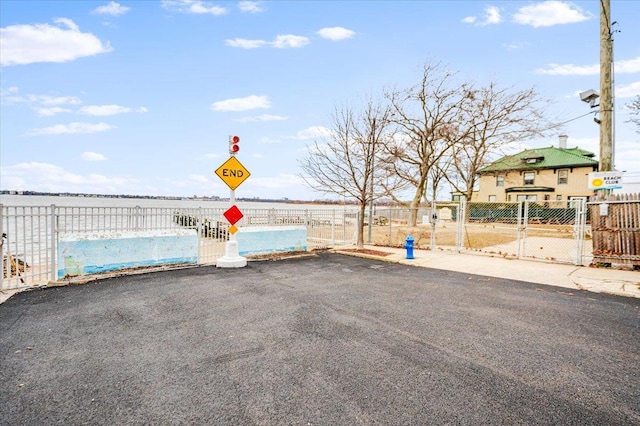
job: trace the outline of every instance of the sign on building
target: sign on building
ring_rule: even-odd
[[[621,189],[622,185],[623,171],[612,171],[610,172],[599,172],[589,173],[588,178],[588,189],[596,190],[613,189]]]

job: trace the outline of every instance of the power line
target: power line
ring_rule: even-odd
[[[570,119],[560,123],[554,124],[545,130],[549,130],[563,126],[563,125],[568,123],[579,119],[589,115],[592,114],[598,113],[600,111],[591,111],[587,113]]]

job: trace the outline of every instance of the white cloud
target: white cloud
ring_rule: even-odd
[[[297,139],[304,140],[322,138],[329,137],[332,133],[330,129],[326,127],[320,126],[313,126],[302,130],[296,133],[296,135],[292,138]]]
[[[540,74],[551,75],[581,75],[579,76],[595,75],[599,74],[600,66],[599,64],[583,66],[571,64],[559,65],[561,64],[549,64],[545,70],[541,68],[536,70],[536,73]]]
[[[61,124],[43,128],[31,130],[28,134],[33,136],[44,135],[76,134],[87,134],[107,131],[113,129],[114,127],[103,122],[95,124],[93,123],[73,122],[67,125]]]
[[[616,61],[614,65],[615,71],[617,73],[635,73],[640,72],[640,57],[634,59],[622,61]]]
[[[9,105],[19,103],[25,102],[25,99],[21,96],[17,94],[17,90],[13,91],[8,90],[6,91],[0,91],[0,102],[5,105]]]
[[[2,54],[0,58],[0,65],[6,66],[44,62],[53,62],[57,63],[71,61],[81,57],[91,56],[112,51],[109,43],[104,44],[94,34],[81,32],[74,22],[65,18],[53,19],[57,26],[46,24],[24,25],[12,25],[0,29],[0,50]]]
[[[337,41],[351,38],[355,35],[354,31],[341,27],[328,27],[320,29],[317,33],[320,37],[334,41]]]
[[[266,96],[261,96],[252,95],[242,98],[235,98],[214,102],[210,107],[215,111],[243,111],[261,108],[266,109],[270,108],[270,102]]]
[[[260,2],[254,1],[241,1],[238,3],[238,7],[242,12],[247,13],[258,13],[264,11],[264,9],[261,4]]]
[[[508,44],[503,44],[503,46],[506,50],[511,51],[519,49],[526,47],[530,45],[530,43],[526,42],[512,41],[514,42],[506,43]]]
[[[272,189],[276,189],[294,187],[301,185],[304,185],[304,182],[299,176],[286,174],[281,174],[276,177],[251,177],[251,183],[253,186]]]
[[[270,42],[265,40],[255,39],[248,39],[238,38],[225,40],[226,45],[239,48],[248,49],[252,49],[265,47],[280,48],[300,48],[310,43],[309,38],[303,36],[289,35],[277,35],[274,41]]]
[[[123,15],[131,9],[129,7],[120,5],[119,3],[112,1],[106,5],[100,6],[93,10],[91,13],[95,14],[116,16]]]
[[[277,35],[275,39],[272,44],[274,48],[297,48],[305,46],[309,43],[309,39],[303,36],[289,35]]]
[[[502,17],[500,13],[500,9],[495,6],[487,6],[484,10],[485,13],[480,21],[477,16],[469,16],[462,19],[462,23],[473,24],[479,26],[483,26],[495,24],[498,24],[502,22]]]
[[[281,141],[272,139],[264,136],[258,139],[258,143],[271,144],[277,143],[281,143]]]
[[[96,116],[108,116],[132,112],[131,108],[121,106],[117,105],[90,105],[88,106],[84,106],[78,110],[79,115],[80,114]]]
[[[634,97],[640,95],[640,81],[636,81],[638,82],[633,82],[627,85],[617,87],[615,91],[616,98],[629,98]]]
[[[483,25],[498,24],[502,22],[502,18],[500,14],[500,10],[498,7],[492,6],[488,6],[490,7],[485,8],[485,13]]]
[[[35,108],[36,113],[41,116],[53,116],[60,113],[68,113],[73,111],[70,109],[58,107],[49,107],[47,108]]]
[[[591,75],[598,75],[600,72],[600,64],[584,65],[564,64],[566,65],[554,64],[550,64],[545,68],[536,69],[536,73],[550,75],[578,75],[582,76]],[[616,74],[628,74],[640,72],[640,57],[634,59],[615,62],[614,67]]]
[[[514,22],[524,25],[529,25],[535,28],[542,27],[582,22],[593,18],[592,14],[588,12],[583,12],[581,8],[572,3],[554,0],[550,0],[522,7],[521,7],[517,13],[513,15]]]
[[[48,163],[30,162],[25,162],[2,168],[0,172],[2,175],[3,187],[19,190],[31,190],[47,192],[68,192],[91,193],[122,193],[130,189],[135,180],[116,176],[108,177],[96,174],[89,174],[85,176],[66,171],[62,167]]]
[[[246,49],[260,48],[268,45],[269,43],[263,40],[252,40],[240,38],[234,39],[228,39],[224,41],[228,46]]]
[[[79,98],[72,96],[59,96],[41,95],[29,94],[25,96],[18,95],[19,89],[16,87],[11,87],[4,92],[0,93],[2,102],[3,104],[26,103],[36,104],[32,108],[38,112],[41,110],[51,109],[53,113],[62,112],[70,112],[67,110],[63,111],[59,111],[55,108],[49,108],[65,104],[72,105],[82,104],[82,102]],[[52,115],[47,113],[47,111],[43,111],[41,115]]]
[[[263,115],[256,116],[246,117],[235,120],[236,121],[241,122],[245,122],[268,121],[283,121],[288,119],[288,117],[266,114],[261,114]]]
[[[92,152],[83,152],[81,155],[81,159],[87,161],[104,161],[108,159],[103,155],[98,153]]]
[[[47,95],[35,95],[29,94],[27,97],[29,101],[42,104],[47,106],[56,105],[68,104],[73,105],[77,105],[83,103],[79,98],[72,96],[63,96],[55,97]]]
[[[227,14],[227,9],[223,7],[215,5],[208,1],[192,0],[162,0],[161,5],[167,10],[184,13],[201,14],[211,14],[217,16]]]
[[[210,178],[209,180],[206,176],[201,175],[191,174],[188,176],[188,180],[192,182],[199,183],[206,183],[210,182]]]

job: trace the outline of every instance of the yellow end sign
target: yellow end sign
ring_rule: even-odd
[[[219,167],[215,172],[229,187],[232,190],[234,190],[251,175],[249,172],[233,155]]]

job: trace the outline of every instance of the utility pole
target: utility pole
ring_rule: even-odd
[[[376,117],[374,117],[372,121],[371,128],[371,140],[369,141],[370,145],[371,153],[371,162],[370,169],[371,179],[370,196],[371,198],[369,207],[368,228],[368,244],[372,244],[372,236],[373,214],[374,195],[375,175],[375,153],[376,133],[375,135],[376,127]],[[368,159],[364,160],[368,162]],[[364,167],[367,167],[366,163]]]
[[[600,172],[613,171],[613,91],[612,83],[613,65],[613,53],[612,26],[610,8],[610,0],[600,0],[601,7],[600,10],[600,121],[600,149],[599,156],[600,160],[599,169]]]

